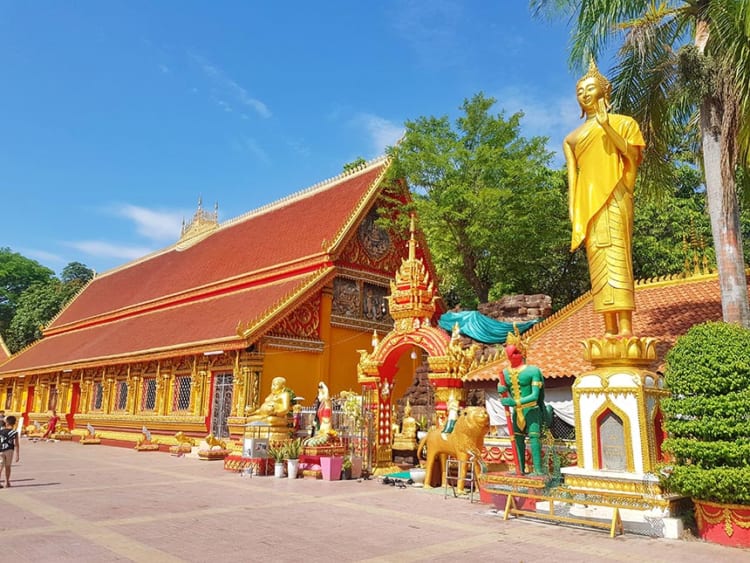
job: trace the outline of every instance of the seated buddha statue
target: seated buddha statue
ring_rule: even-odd
[[[287,417],[291,407],[291,400],[289,391],[286,388],[286,379],[283,377],[277,377],[272,380],[271,391],[260,406],[246,416],[246,423],[257,422],[264,422],[272,426],[287,426],[288,422]]]
[[[393,449],[402,450],[412,450],[416,448],[417,426],[417,422],[411,415],[411,408],[409,400],[408,398],[404,410],[404,414],[401,426],[401,432],[394,435]]]

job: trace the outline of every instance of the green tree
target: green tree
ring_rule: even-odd
[[[79,262],[71,262],[63,268],[60,277],[61,281],[66,284],[70,284],[73,283],[82,286],[90,281],[94,277],[95,273],[94,271],[83,264]]]
[[[24,291],[35,283],[44,283],[54,279],[54,272],[35,261],[27,258],[18,253],[14,252],[9,248],[0,248],[0,334],[5,336],[11,321],[15,313],[19,298]]]
[[[60,310],[63,304],[68,301],[71,295],[70,289],[58,279],[53,279],[45,283],[37,283],[28,288],[19,298],[15,315],[11,321],[6,337],[6,342],[10,351],[14,353],[41,337],[43,328]]]
[[[392,177],[405,179],[412,191],[413,200],[439,276],[442,290],[449,302],[471,306],[511,291],[530,293],[544,292],[559,285],[569,259],[567,249],[569,230],[559,218],[567,216],[567,206],[562,189],[562,177],[548,168],[552,154],[546,149],[546,137],[523,138],[519,132],[522,113],[510,115],[491,113],[495,100],[480,93],[461,104],[462,115],[452,124],[447,117],[422,117],[406,123],[406,132],[400,143],[387,151],[395,159],[391,171]],[[539,278],[538,272],[545,272],[546,279]]]
[[[750,2],[734,0],[694,0],[655,2],[651,0],[531,0],[531,8],[539,13],[568,12],[575,20],[570,58],[572,64],[579,67],[600,54],[612,40],[621,42],[613,81],[615,108],[639,120],[647,143],[643,172],[647,182],[669,186],[669,168],[664,161],[676,128],[695,122],[699,130],[706,194],[719,276],[724,320],[750,327],[750,314],[739,215],[737,179],[746,179],[750,161]]]

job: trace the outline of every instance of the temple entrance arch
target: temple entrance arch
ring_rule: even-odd
[[[370,445],[376,475],[391,472],[394,468],[392,460],[392,392],[400,358],[406,350],[418,347],[428,355],[429,374],[428,379],[435,392],[435,410],[440,415],[446,412],[449,395],[452,391],[463,405],[465,398],[462,376],[472,367],[477,346],[464,350],[461,345],[457,327],[450,336],[443,330],[435,325],[435,294],[429,273],[422,259],[416,257],[415,223],[413,214],[411,220],[408,260],[404,260],[391,283],[391,293],[387,298],[390,313],[395,327],[380,340],[376,331],[373,335],[373,351],[359,350],[358,381],[367,392],[368,402],[365,406],[373,415],[373,441]]]

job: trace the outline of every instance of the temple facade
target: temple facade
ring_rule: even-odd
[[[94,426],[99,437],[116,442],[137,442],[144,428],[166,438],[178,432],[194,436],[240,437],[247,413],[255,409],[271,388],[272,378],[282,376],[301,402],[312,404],[319,382],[325,382],[333,393],[358,389],[358,350],[370,348],[374,334],[387,332],[394,326],[386,299],[394,273],[408,254],[409,231],[385,230],[376,224],[377,208],[388,205],[396,214],[408,196],[404,185],[385,183],[389,160],[380,159],[220,225],[217,214],[199,208],[176,244],[94,278],[45,328],[41,339],[0,364],[0,405],[28,423],[45,422],[53,408],[71,432],[84,434],[86,426]],[[410,376],[397,378],[395,393],[402,393],[411,382],[412,362],[405,356],[398,364]],[[423,243],[418,256],[431,268]]]

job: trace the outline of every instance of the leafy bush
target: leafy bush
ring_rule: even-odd
[[[291,440],[287,443],[285,451],[286,457],[288,459],[299,459],[302,447],[302,442],[300,438],[295,439]]]
[[[668,490],[700,500],[729,504],[750,505],[750,330],[725,323],[705,323],[694,327],[679,339],[666,358],[665,383],[673,395],[662,402],[668,438],[664,441],[664,450],[672,455],[674,466],[662,483]]]

